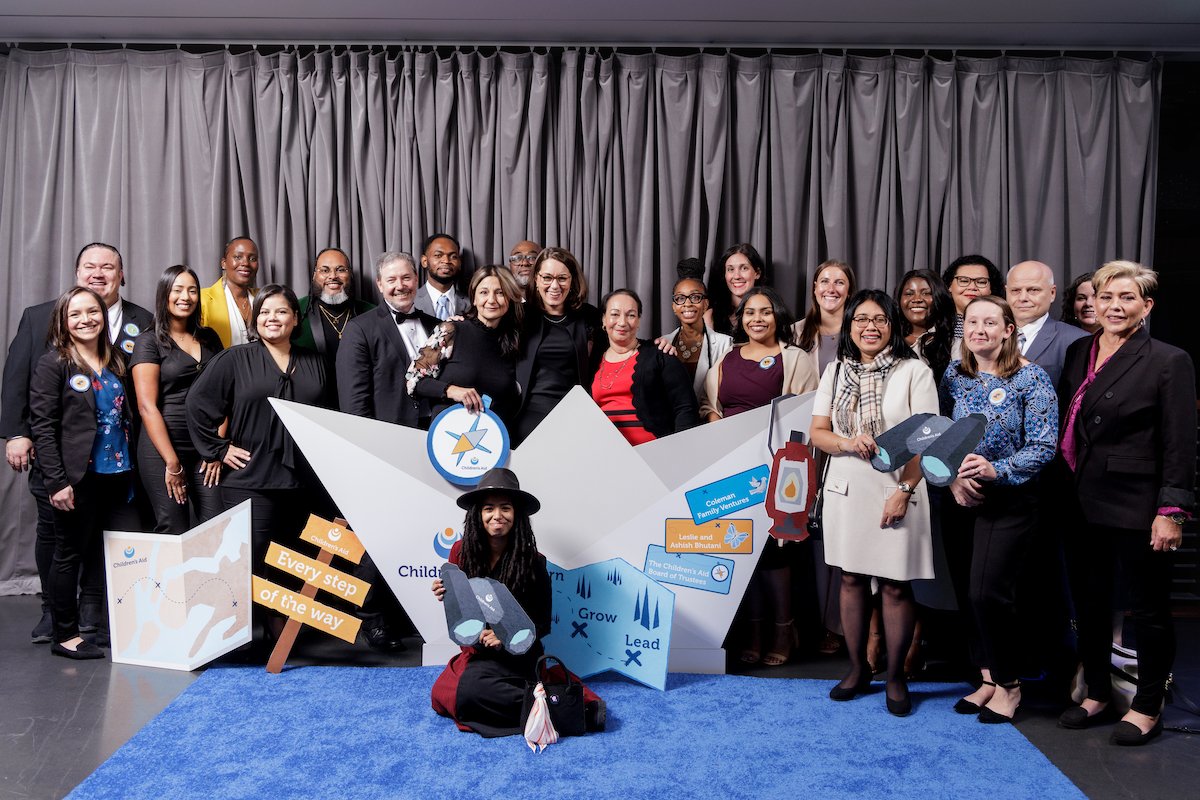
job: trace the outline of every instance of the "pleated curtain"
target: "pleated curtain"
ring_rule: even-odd
[[[119,246],[126,260],[126,297],[150,307],[156,278],[169,264],[189,263],[206,284],[216,279],[223,242],[235,235],[251,235],[262,250],[261,282],[285,282],[306,295],[315,252],[339,245],[354,261],[360,293],[373,298],[372,261],[384,249],[416,252],[429,232],[449,231],[463,243],[467,267],[502,260],[521,238],[567,247],[581,259],[593,299],[614,288],[633,287],[647,303],[644,337],[672,327],[668,298],[678,259],[695,255],[709,263],[730,244],[748,240],[770,261],[775,284],[797,313],[805,311],[814,266],[830,256],[851,262],[862,285],[891,289],[908,268],[939,269],[962,253],[981,252],[1002,267],[1030,257],[1047,262],[1062,281],[1116,256],[1151,263],[1161,65],[1157,60],[1001,57],[990,58],[696,53],[684,56],[556,48],[517,53],[467,50],[322,48],[308,54],[62,49],[36,52],[17,49],[0,58],[0,257],[3,261],[0,329],[11,338],[24,307],[52,298],[73,283],[73,260],[81,244],[99,239]],[[22,482],[6,471],[0,482],[14,512],[0,521],[0,591],[32,591],[32,508]]]

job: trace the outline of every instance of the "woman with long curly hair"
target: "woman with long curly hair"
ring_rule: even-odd
[[[485,473],[476,488],[463,494],[457,502],[466,512],[462,538],[453,545],[448,560],[470,578],[489,578],[505,586],[533,623],[537,640],[529,649],[518,655],[507,651],[496,631],[487,626],[474,645],[463,645],[434,684],[431,696],[436,713],[453,718],[460,729],[491,737],[513,735],[523,731],[521,716],[527,682],[533,680],[537,662],[544,652],[541,640],[551,632],[552,592],[545,557],[539,553],[529,517],[540,509],[540,503],[533,494],[521,489],[516,475],[510,469],[496,468]],[[603,702],[585,687],[584,694],[591,728],[603,728]],[[442,602],[447,590],[440,578],[433,580],[432,592]]]

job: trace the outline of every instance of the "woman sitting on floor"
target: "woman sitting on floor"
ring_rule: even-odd
[[[538,641],[527,651],[517,656],[506,651],[493,629],[485,628],[477,644],[462,647],[435,682],[432,691],[432,706],[438,714],[454,719],[460,729],[491,737],[521,734],[524,728],[521,716],[527,681],[533,681],[537,662],[544,652],[541,640],[551,632],[552,591],[545,557],[538,552],[529,517],[540,509],[540,502],[531,494],[520,489],[516,475],[508,469],[497,468],[485,473],[477,487],[458,498],[458,506],[467,510],[462,538],[452,546],[449,562],[459,567],[468,578],[485,577],[504,583],[534,624]],[[597,695],[584,687],[589,731],[603,729],[604,705]],[[433,581],[432,591],[440,602],[447,591],[440,578]]]

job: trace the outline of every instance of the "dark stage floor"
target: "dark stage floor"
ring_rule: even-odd
[[[36,597],[0,597],[0,674],[5,682],[0,704],[0,798],[60,798],[80,782],[192,682],[196,674],[113,664],[107,660],[76,662],[50,656],[47,645],[29,645],[29,632],[40,611]],[[1060,708],[1038,697],[1036,689],[1028,691],[1016,727],[1093,800],[1173,800],[1196,795],[1200,780],[1200,736],[1171,732],[1142,749],[1109,746],[1107,726],[1091,731],[1062,731],[1054,724]],[[409,639],[409,651],[384,657],[362,646],[354,647],[310,631],[301,638],[290,664],[410,666],[418,664],[419,639]],[[1179,619],[1180,654],[1176,667],[1176,679],[1192,698],[1200,698],[1200,619]],[[838,679],[846,666],[842,657],[811,655],[782,667],[751,669],[748,674],[775,677]],[[257,658],[261,664],[267,656],[254,651],[238,655],[240,661]],[[1200,729],[1200,718],[1192,717],[1191,726]],[[920,725],[919,707],[911,722]],[[998,787],[996,798],[1004,798],[1003,787]],[[936,673],[921,678],[937,680]]]

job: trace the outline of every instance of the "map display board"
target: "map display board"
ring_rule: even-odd
[[[104,531],[104,550],[113,662],[191,671],[251,641],[251,513],[249,500],[181,535]]]

